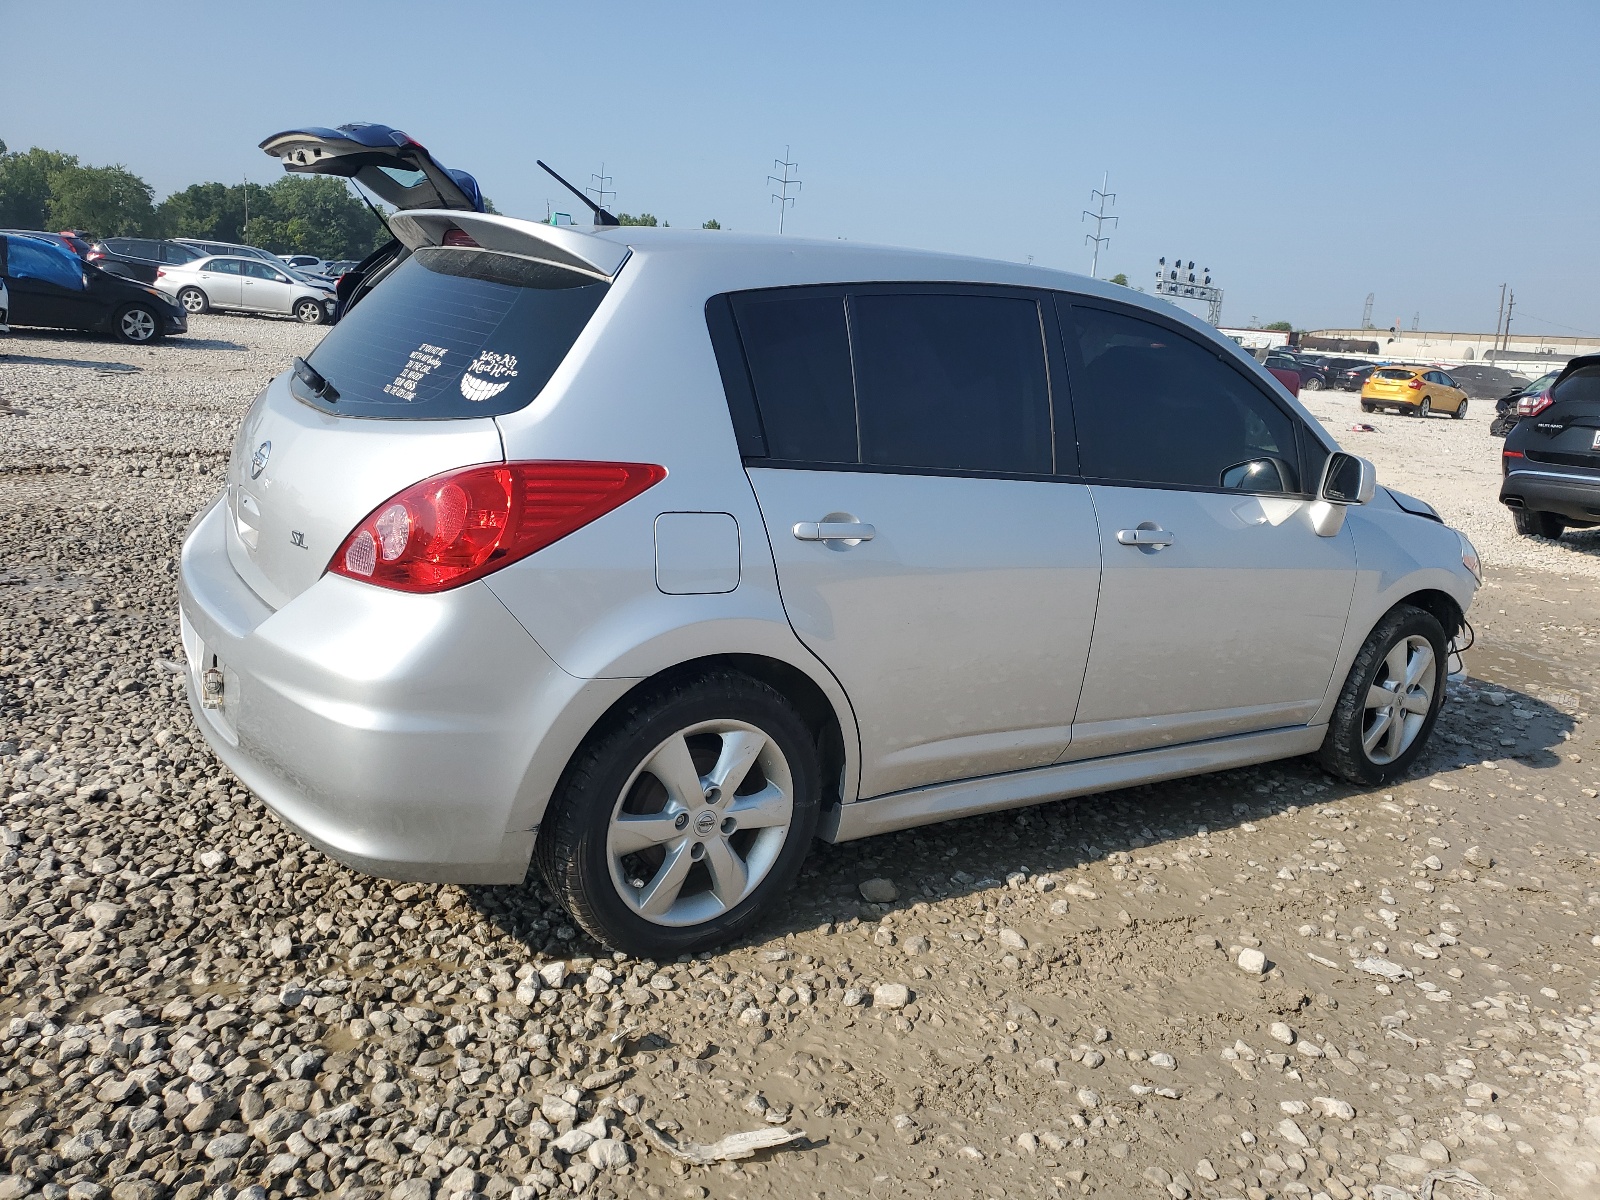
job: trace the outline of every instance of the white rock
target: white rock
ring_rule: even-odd
[[[1014,929],[1004,928],[999,931],[999,940],[1003,945],[1013,949],[1024,950],[1028,949],[1028,943],[1026,938]]]
[[[1274,1022],[1269,1026],[1268,1033],[1274,1040],[1286,1045],[1292,1045],[1296,1039],[1296,1034],[1290,1026],[1282,1022]]]
[[[1148,1060],[1151,1066],[1165,1070],[1174,1070],[1177,1064],[1174,1056],[1165,1052],[1155,1052],[1150,1054]]]
[[[589,1161],[597,1170],[615,1170],[627,1165],[631,1161],[632,1155],[628,1145],[620,1139],[603,1138],[595,1141],[588,1147],[587,1153]]]
[[[1266,955],[1258,948],[1246,948],[1240,951],[1237,960],[1237,966],[1246,973],[1259,976],[1265,974],[1267,967]]]
[[[875,1007],[893,1010],[902,1009],[910,1003],[911,996],[907,985],[895,983],[880,983],[873,990],[873,1002]]]
[[[562,988],[567,972],[567,964],[563,961],[558,960],[545,964],[539,968],[538,975],[547,987],[554,989]]]
[[[1310,1146],[1309,1138],[1294,1120],[1287,1117],[1278,1123],[1277,1129],[1280,1135],[1295,1146],[1303,1149]]]
[[[1355,1115],[1355,1110],[1352,1105],[1345,1101],[1330,1097],[1320,1096],[1313,1098],[1313,1102],[1318,1108],[1324,1117],[1344,1121],[1352,1120]]]

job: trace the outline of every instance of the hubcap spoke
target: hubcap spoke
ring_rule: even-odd
[[[686,839],[669,850],[666,857],[656,875],[639,894],[638,909],[644,916],[663,916],[677,900],[693,861],[690,852],[690,843]]]
[[[666,844],[682,836],[675,823],[676,817],[683,809],[670,805],[664,812],[645,815],[622,814],[614,821],[610,837],[612,852],[621,857],[655,846]]]
[[[1386,657],[1385,664],[1391,681],[1395,688],[1400,687],[1405,680],[1408,662],[1407,646],[1405,642],[1400,642],[1395,645]]]
[[[775,785],[770,784],[765,788],[750,796],[738,797],[728,809],[728,814],[736,820],[738,829],[753,829],[787,825],[792,815],[792,799]]]
[[[1405,677],[1406,688],[1414,687],[1426,677],[1431,677],[1434,663],[1434,657],[1431,646],[1424,644],[1415,648],[1410,657]]]
[[[1384,710],[1363,739],[1363,746],[1368,755],[1372,754],[1381,738],[1387,733],[1390,727],[1394,723],[1392,710]]]
[[[1366,705],[1367,709],[1386,708],[1394,702],[1395,692],[1391,689],[1375,684],[1369,690]]]
[[[645,768],[665,786],[671,798],[680,806],[687,807],[704,803],[704,794],[701,778],[695,767],[685,737],[680,733],[667,741],[654,753]]]
[[[1431,706],[1431,697],[1419,689],[1413,689],[1404,695],[1401,702],[1404,708],[1409,712],[1420,715],[1425,715]]]
[[[1403,751],[1406,735],[1406,722],[1402,713],[1396,713],[1390,718],[1387,741],[1386,752],[1391,760],[1399,755]]]
[[[708,783],[720,789],[722,796],[731,797],[742,783],[767,743],[766,737],[755,731],[738,730],[723,735],[719,757],[708,777]]]
[[[743,898],[748,886],[748,875],[745,862],[738,856],[726,839],[717,837],[705,843],[705,862],[711,876],[713,892],[725,910],[731,908]]]

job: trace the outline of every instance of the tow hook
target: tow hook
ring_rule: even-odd
[[[202,707],[208,709],[221,709],[224,705],[224,673],[214,664],[203,672],[201,678],[201,699]]]

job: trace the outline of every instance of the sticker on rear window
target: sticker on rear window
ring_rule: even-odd
[[[416,388],[429,373],[441,366],[448,349],[424,343],[409,353],[408,360],[392,382],[384,386],[383,393],[408,401],[416,400]]]
[[[484,350],[470,365],[460,380],[460,389],[465,399],[483,402],[503,392],[518,373],[516,369],[517,359],[515,355]]]

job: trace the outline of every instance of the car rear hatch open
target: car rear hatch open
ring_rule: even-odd
[[[395,209],[449,209],[482,212],[485,206],[476,180],[465,172],[443,167],[422,145],[404,133],[382,124],[356,123],[333,128],[309,127],[277,133],[260,142],[260,149],[280,160],[286,171],[299,174],[328,174],[354,179]]]
[[[455,468],[504,459],[495,417],[529,405],[561,364],[605,297],[628,247],[591,234],[453,210],[430,210],[393,216],[394,231],[410,251],[296,368],[273,381],[251,409],[237,439],[228,472],[229,554],[237,571],[268,605],[280,607],[321,578],[337,548],[365,517],[404,488]]]

